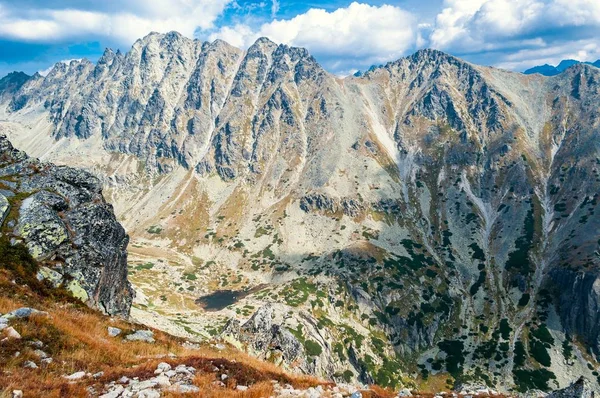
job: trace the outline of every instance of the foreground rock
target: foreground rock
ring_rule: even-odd
[[[15,310],[3,315],[1,318],[4,318],[5,320],[16,319],[26,319],[34,315],[48,316],[47,312],[37,310],[33,308],[24,307]]]
[[[145,331],[137,331],[131,334],[126,336],[126,339],[130,341],[141,341],[150,343],[154,343],[155,341],[154,337],[153,336],[153,332],[148,330],[143,330]]]
[[[7,327],[4,331],[4,333],[7,337],[9,339],[21,339],[21,335],[12,327]]]
[[[0,216],[5,219],[12,209],[17,208],[16,219],[4,220],[13,244],[24,244],[34,258],[44,264],[37,275],[40,280],[45,279],[56,286],[63,284],[76,297],[107,314],[128,316],[134,292],[127,279],[127,246],[129,238],[116,219],[111,205],[104,201],[100,182],[97,178],[86,172],[63,166],[57,166],[28,157],[24,152],[14,149],[6,136],[0,135],[0,177],[2,181],[0,193]],[[26,318],[34,313],[32,309],[22,308],[7,317]]]
[[[292,364],[308,372],[307,365],[307,360],[302,343],[291,333],[281,325],[274,323],[274,310],[272,305],[267,304],[256,311],[248,321],[241,325],[238,320],[234,318],[229,321],[222,332],[221,337],[230,342],[236,343],[237,342],[244,344],[247,349],[263,358],[287,364]]]
[[[122,377],[105,385],[103,391],[98,395],[102,398],[134,397],[159,397],[168,392],[184,394],[197,394],[202,392],[200,388],[194,384],[194,378],[199,371],[193,367],[184,364],[172,365],[164,362],[159,364],[154,372],[156,376],[146,379]],[[288,384],[283,385],[273,379],[274,397],[291,397],[316,398],[323,397],[344,398],[348,397],[359,398],[363,396],[357,387],[349,384],[327,385],[321,385],[304,389],[297,389]],[[252,386],[240,385],[227,385],[229,377],[226,373],[219,374],[220,370],[215,367],[215,379],[211,384],[213,389],[231,389],[241,392],[249,391]]]
[[[122,330],[118,328],[112,327],[108,327],[108,335],[111,337],[116,337],[121,334]]]
[[[583,377],[580,377],[579,379],[569,386],[563,389],[555,391],[549,394],[546,398],[592,398],[596,395],[593,389],[592,389],[590,381]]]

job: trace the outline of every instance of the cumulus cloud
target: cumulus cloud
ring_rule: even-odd
[[[114,6],[109,8],[99,2],[99,8],[76,9],[68,8],[62,9],[58,8],[22,9],[18,7],[10,7],[0,3],[0,37],[15,40],[38,42],[51,42],[92,36],[108,38],[121,43],[130,43],[152,31],[164,32],[175,30],[191,37],[197,29],[210,29],[214,27],[214,22],[231,0],[203,0],[199,1],[179,0],[168,1],[164,0],[143,1],[139,0],[125,0],[117,5],[113,0]]]
[[[270,21],[255,29],[243,24],[222,28],[208,36],[210,40],[220,38],[238,46],[249,47],[258,37],[265,36],[276,42],[306,48],[332,71],[347,70],[355,66],[362,67],[395,59],[403,55],[415,46],[417,39],[417,30],[416,19],[408,12],[398,7],[389,5],[375,6],[355,2],[346,7],[331,12],[321,9],[313,8],[290,19]]]
[[[505,69],[521,71],[536,65],[550,64],[557,65],[561,59],[576,59],[582,61],[591,61],[600,59],[600,42],[593,40],[567,41],[561,44],[557,44],[550,46],[541,46],[535,49],[518,50],[506,54],[500,61],[496,63],[496,66]]]
[[[430,37],[430,46],[441,49],[466,54],[487,51],[504,51],[512,55],[500,56],[499,65],[512,66],[532,64],[542,59],[549,59],[553,62],[574,52],[570,45],[580,45],[585,42],[586,47],[599,43],[596,32],[600,25],[600,1],[596,0],[445,0],[443,9],[437,16]],[[519,61],[510,60],[515,57],[523,59]],[[548,58],[542,54],[555,54]],[[526,60],[528,53],[530,61]],[[557,52],[562,49],[561,54]]]

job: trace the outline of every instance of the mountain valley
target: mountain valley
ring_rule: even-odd
[[[128,278],[136,292],[130,316],[135,321],[190,340],[219,339],[284,368],[344,383],[377,384],[386,387],[452,388],[463,383],[482,384],[510,393],[563,388],[583,374],[600,391],[597,356],[600,352],[599,227],[598,198],[600,194],[600,69],[580,63],[555,76],[528,75],[474,65],[439,51],[423,50],[355,77],[339,78],[325,71],[306,50],[273,43],[262,37],[245,52],[222,41],[202,42],[173,33],[147,35],[125,53],[107,50],[96,65],[86,60],[57,64],[47,76],[11,74],[0,81],[0,130],[18,148],[39,159],[86,170],[129,235]]]

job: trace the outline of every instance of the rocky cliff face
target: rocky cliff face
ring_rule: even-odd
[[[207,336],[216,333],[232,315],[245,319],[265,303],[277,302],[287,322],[280,323],[302,343],[307,367],[332,378],[395,384],[404,378],[424,379],[446,372],[459,381],[466,377],[493,385],[545,389],[568,384],[576,372],[595,379],[598,352],[598,256],[599,128],[600,69],[578,64],[557,76],[526,75],[473,65],[438,51],[424,50],[356,77],[340,79],[325,72],[306,51],[260,39],[245,52],[221,42],[202,43],[171,33],[150,35],[136,42],[127,54],[107,52],[96,65],[83,61],[57,66],[46,78],[31,78],[3,101],[2,126],[13,139],[36,154],[61,163],[86,166],[100,176],[121,219],[135,239],[140,261],[131,278],[143,294],[138,310],[161,308],[175,330]],[[180,304],[225,287],[250,293],[224,310],[211,313]]]
[[[111,315],[128,316],[133,296],[133,291],[127,279],[127,252],[128,236],[113,214],[112,206],[106,203],[102,197],[100,180],[88,173],[74,169],[42,162],[28,157],[24,152],[15,149],[3,134],[0,138],[0,208],[3,224],[3,235],[13,244],[24,244],[34,258],[43,264],[37,278],[44,279],[57,286],[63,284],[75,296],[91,306]]]

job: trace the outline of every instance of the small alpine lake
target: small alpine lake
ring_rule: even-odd
[[[266,285],[262,284],[249,289],[239,290],[217,290],[207,295],[198,298],[195,302],[206,311],[219,311],[237,302],[241,299],[251,294],[259,291],[266,287]]]

